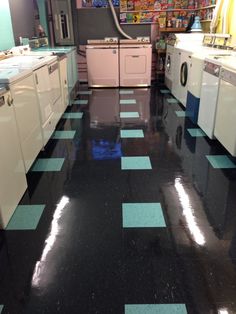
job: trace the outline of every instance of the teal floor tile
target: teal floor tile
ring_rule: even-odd
[[[83,115],[83,112],[67,112],[69,113],[64,113],[62,117],[62,118],[69,119],[82,119]]]
[[[120,137],[123,138],[143,138],[144,136],[143,130],[139,129],[135,129],[137,130],[120,130]]]
[[[175,111],[175,112],[178,118],[179,117],[186,117],[186,112],[181,110],[177,111]]]
[[[127,304],[129,305],[125,305],[125,314],[187,314],[187,310],[185,304]]]
[[[167,101],[169,104],[174,104],[178,103],[178,100],[174,98],[168,98]]]
[[[122,206],[122,216],[123,228],[135,228],[156,227],[166,227],[165,221],[160,203],[123,203]]]
[[[65,158],[45,158],[41,159],[37,159],[33,166],[32,165],[31,171],[36,172],[54,171],[60,171],[64,162]]]
[[[92,91],[90,90],[88,91],[80,91],[76,94],[79,95],[91,95],[92,93]]]
[[[55,139],[73,139],[75,135],[76,131],[55,131],[52,138]]]
[[[140,116],[138,112],[120,112],[120,118],[139,118]]]
[[[123,95],[134,94],[134,91],[132,90],[121,90],[118,92],[122,95],[123,93]]]
[[[146,156],[139,156],[135,157],[121,157],[121,169],[124,170],[137,170],[152,169],[150,158]]]
[[[167,89],[162,89],[159,91],[163,94],[169,94],[171,92]]]
[[[225,169],[232,168],[236,168],[236,164],[233,163],[227,155],[206,155],[206,157],[212,166],[214,168]]]
[[[88,104],[88,100],[84,100],[78,99],[80,100],[73,100],[72,104],[77,105],[87,105]]]
[[[0,305],[0,314],[1,314],[1,313],[3,309],[3,305]]]
[[[36,229],[41,216],[45,207],[45,205],[18,205],[10,221],[7,226],[6,230],[34,230]]]
[[[203,137],[207,135],[199,128],[193,128],[191,129],[187,129],[187,130],[192,137]]]
[[[121,105],[132,104],[136,104],[136,100],[134,99],[121,99],[120,102]]]

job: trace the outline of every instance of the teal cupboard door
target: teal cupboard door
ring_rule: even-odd
[[[13,31],[9,4],[8,0],[0,0],[0,46],[0,50],[4,50],[12,48],[14,46],[15,46]]]

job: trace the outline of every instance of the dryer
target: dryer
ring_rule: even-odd
[[[150,39],[145,37],[138,39],[126,39],[120,40],[120,47],[119,66],[120,86],[125,87],[145,87],[151,85],[151,74],[152,52],[152,46],[150,43]]]

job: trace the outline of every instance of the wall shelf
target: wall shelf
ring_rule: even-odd
[[[176,32],[174,33],[179,32],[185,32],[186,30],[186,28],[160,28],[159,31],[163,33],[166,32],[164,33],[172,32]]]
[[[144,10],[130,10],[124,11],[126,10],[120,10],[120,13],[128,13],[145,12],[158,12],[163,13],[174,12],[178,12],[185,11],[190,12],[202,10],[214,8],[217,6],[215,5],[209,5],[211,6],[202,7],[195,9],[186,9],[188,8],[184,9],[185,8],[179,9],[175,9],[159,10],[148,10],[150,9]]]
[[[131,10],[123,11],[125,10],[120,10],[120,13],[128,13],[143,12],[158,12],[162,13],[175,12],[180,12],[184,11],[191,12],[196,11],[196,9],[175,9],[159,10],[152,10],[146,9],[148,10]]]
[[[209,6],[201,7],[194,10],[198,11],[199,10],[212,9],[216,7],[216,5],[211,5]]]

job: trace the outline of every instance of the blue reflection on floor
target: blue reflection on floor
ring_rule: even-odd
[[[72,104],[73,103],[75,105],[87,105],[88,104],[88,100],[84,100],[78,99],[80,100],[73,100]]]
[[[174,104],[178,103],[178,100],[174,98],[168,98],[167,101],[169,104]]]
[[[76,94],[79,95],[91,95],[92,93],[92,91],[90,90],[88,91],[80,91]]]
[[[138,118],[140,117],[138,112],[120,112],[120,118]]]
[[[120,130],[120,137],[123,138],[143,138],[144,136],[143,130],[139,129],[135,129],[137,130]]]
[[[1,314],[1,313],[3,309],[3,305],[0,305],[0,314]]]
[[[136,157],[122,157],[121,160],[121,169],[124,170],[137,170],[152,169],[150,158],[146,156],[138,156]]]
[[[36,172],[54,171],[60,171],[64,162],[65,158],[45,158],[41,159],[37,159],[33,166],[32,165],[31,171]]]
[[[121,143],[118,143],[105,140],[101,140],[97,141],[93,140],[92,143],[92,151],[93,159],[98,160],[103,160],[120,159],[120,158],[122,155],[121,147]]]
[[[10,221],[7,226],[6,230],[34,230],[36,229],[41,216],[45,207],[45,205],[18,205]]]
[[[187,310],[185,304],[127,304],[129,305],[125,305],[125,314],[187,314]]]
[[[159,91],[163,94],[169,94],[171,92],[167,89],[162,89]]]
[[[166,227],[165,219],[164,218],[162,208],[160,204],[161,203],[123,203],[122,206],[122,216],[123,228],[156,227]]]
[[[190,128],[192,129],[187,129],[187,130],[192,137],[203,137],[207,135],[199,128]]]
[[[134,99],[121,99],[120,102],[121,106],[123,103],[123,105],[128,104],[136,104],[136,100]]]
[[[69,119],[82,119],[83,115],[83,112],[66,112],[68,113],[64,113],[62,117],[62,118]]]
[[[186,112],[181,110],[179,111],[175,111],[175,112],[178,118],[179,117],[186,117]]]
[[[232,168],[236,168],[236,164],[233,163],[227,155],[206,155],[206,157],[212,166],[214,168],[225,169]]]
[[[52,138],[55,139],[73,139],[75,135],[76,131],[55,131]]]
[[[123,95],[134,94],[134,91],[132,90],[121,90],[118,92],[122,95],[123,93]]]

